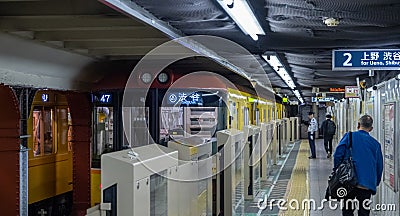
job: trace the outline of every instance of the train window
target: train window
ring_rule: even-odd
[[[264,122],[268,122],[267,112],[266,109],[263,109],[263,114]]]
[[[33,146],[34,156],[48,155],[53,153],[53,120],[54,116],[52,108],[44,107],[34,107],[33,112]]]
[[[255,112],[255,119],[256,125],[259,125],[260,123],[260,113],[258,107]]]
[[[169,140],[169,136],[174,137],[183,137],[184,135],[183,124],[183,107],[161,107],[160,110],[161,115],[160,124],[160,141],[162,142],[166,142]]]
[[[244,126],[248,125],[249,123],[249,110],[246,106],[244,109]]]
[[[68,139],[68,109],[66,108],[58,108],[57,111],[58,133],[58,142],[59,144],[64,146],[67,145]]]
[[[229,102],[230,105],[229,110],[231,122],[230,123],[230,127],[233,128],[239,129],[238,128],[238,115],[236,103],[232,101]]]
[[[69,108],[68,110],[68,119],[67,117],[68,125],[67,133],[68,135],[68,152],[72,152],[72,120],[71,115],[69,111]]]
[[[92,151],[92,168],[100,168],[100,162],[101,154],[111,152],[113,151],[113,107],[96,107],[95,112],[93,128],[94,132]]]
[[[123,108],[123,117],[125,122],[124,125],[125,135],[128,143],[124,145],[131,146],[139,146],[146,145],[150,143],[150,136],[148,128],[149,111],[149,107],[131,107],[127,108]]]

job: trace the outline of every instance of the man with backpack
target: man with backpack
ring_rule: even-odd
[[[327,158],[330,158],[332,154],[332,144],[333,136],[335,135],[336,131],[336,127],[335,123],[331,120],[332,116],[329,114],[326,115],[326,120],[322,123],[321,130],[322,135],[323,133],[325,152],[326,150],[327,156]]]

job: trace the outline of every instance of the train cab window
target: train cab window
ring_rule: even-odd
[[[93,130],[94,132],[92,154],[92,168],[100,168],[100,162],[101,154],[111,152],[113,151],[113,107],[96,107],[94,114],[94,126]]]
[[[122,109],[124,121],[124,132],[125,136],[124,147],[139,146],[146,145],[150,144],[150,135],[148,126],[149,124],[149,107],[126,107]]]
[[[184,117],[183,107],[161,107],[160,110],[161,115],[160,122],[160,143],[164,143],[168,142],[170,136],[171,137],[177,138],[181,137],[184,137],[184,124],[183,115]]]
[[[52,108],[44,107],[34,107],[33,112],[33,148],[34,156],[39,156],[48,155],[54,153],[53,134],[53,122],[54,114]]]

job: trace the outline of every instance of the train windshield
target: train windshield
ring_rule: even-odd
[[[53,153],[53,125],[54,113],[52,108],[42,107],[34,107],[33,112],[33,135],[32,133],[33,141],[33,148],[34,156],[48,155]]]

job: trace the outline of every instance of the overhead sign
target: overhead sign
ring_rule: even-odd
[[[329,88],[329,92],[343,92],[344,93],[345,92],[345,88],[339,88],[341,87],[337,88]]]
[[[345,86],[345,98],[358,98],[359,96],[359,90],[358,86]]]
[[[333,101],[336,99],[333,97],[312,97],[312,102],[326,102]]]
[[[400,70],[400,49],[368,49],[366,50],[333,50],[332,57],[332,70]]]

